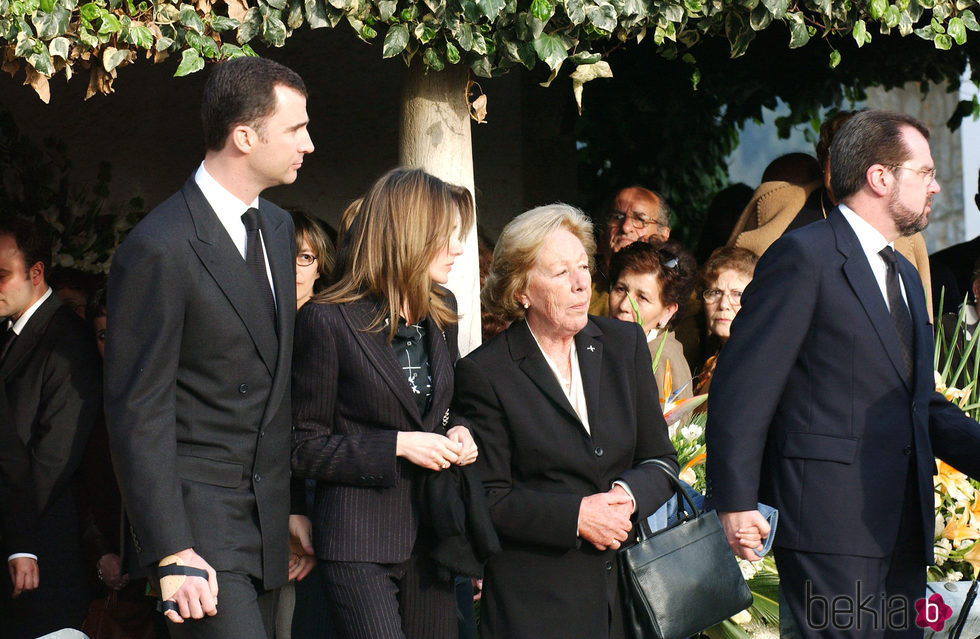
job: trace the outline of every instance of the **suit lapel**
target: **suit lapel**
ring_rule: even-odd
[[[514,324],[515,331],[508,331],[511,355],[516,360],[520,360],[519,366],[522,370],[543,393],[557,406],[566,412],[569,418],[579,425],[584,434],[585,430],[580,420],[561,388],[559,383],[532,335],[526,321],[522,320]]]
[[[600,395],[601,369],[603,358],[603,346],[600,340],[602,333],[601,329],[590,320],[584,329],[575,336],[576,349],[589,416],[590,430],[595,433],[596,426],[600,421],[597,414],[600,404]]]
[[[28,321],[21,332],[15,339],[0,369],[0,379],[8,380],[20,365],[30,354],[34,350],[55,313],[63,304],[59,297],[52,291],[51,295],[41,304]]]
[[[417,425],[422,426],[421,416],[402,369],[391,346],[387,341],[387,329],[371,331],[365,330],[374,318],[377,308],[376,303],[367,299],[340,305],[341,314],[348,324],[354,337],[364,352],[368,360],[384,380],[391,391],[397,398]]]
[[[193,249],[234,308],[248,331],[259,354],[271,375],[275,375],[279,343],[275,330],[262,311],[264,307],[258,289],[251,283],[251,276],[242,257],[192,177],[181,190],[195,226],[197,236],[189,240]],[[279,255],[280,251],[266,249],[272,263],[272,255]],[[283,270],[280,264],[276,269]],[[264,233],[265,238],[271,233]]]
[[[913,326],[915,351],[913,355],[913,371],[918,372],[920,363],[923,357],[928,358],[932,353],[933,336],[928,318],[928,312],[925,305],[925,296],[923,291],[922,282],[915,267],[903,256],[897,254],[899,272],[905,289]],[[929,387],[934,387],[934,380],[931,375],[927,378]],[[930,372],[934,363],[929,359],[928,366]],[[914,385],[920,380],[913,380]]]
[[[910,380],[906,379],[905,365],[903,360],[897,335],[890,315],[879,286],[871,269],[868,259],[853,230],[838,209],[834,209],[827,218],[835,232],[837,239],[837,248],[846,258],[843,268],[844,273],[858,300],[864,309],[891,363],[907,388],[910,388]]]

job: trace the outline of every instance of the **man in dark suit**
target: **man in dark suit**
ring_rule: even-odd
[[[11,217],[0,221],[0,317],[6,317],[4,338],[0,350],[0,431],[0,510],[3,516],[3,550],[8,559],[9,580],[0,598],[0,638],[36,637],[62,628],[80,628],[88,603],[80,542],[78,512],[71,486],[101,402],[101,377],[94,339],[81,320],[50,290],[45,277],[50,268],[51,242],[29,222]]]
[[[314,149],[307,130],[306,89],[300,77],[280,64],[257,58],[241,58],[217,65],[206,84],[202,112],[207,151],[202,164],[179,192],[159,206],[133,229],[114,257],[109,279],[107,324],[112,327],[106,346],[106,409],[112,452],[141,563],[157,567],[164,603],[174,636],[256,638],[270,637],[276,589],[287,580],[289,495],[290,376],[295,300],[295,241],[289,214],[258,196],[267,187],[294,182],[305,155]]]
[[[732,328],[732,336],[720,356],[709,399],[707,428],[707,485],[709,505],[717,509],[734,550],[746,558],[756,558],[737,541],[768,528],[754,505],[767,502],[780,510],[780,525],[774,543],[785,607],[780,607],[784,623],[792,619],[802,635],[868,637],[921,636],[915,603],[924,597],[925,568],[932,560],[934,525],[934,454],[973,476],[980,474],[980,426],[934,391],[931,330],[922,284],[910,262],[894,253],[891,242],[925,229],[933,196],[939,191],[925,125],[908,115],[870,110],[856,115],[843,126],[831,146],[832,187],[841,204],[823,220],[782,236],[761,257]]]
[[[980,235],[971,240],[954,245],[930,255],[930,264],[932,279],[933,301],[936,317],[940,317],[945,313],[956,313],[966,296],[976,299],[971,290],[972,286],[974,264],[980,257]],[[980,210],[980,175],[978,175],[978,192],[973,199]],[[942,308],[939,304],[940,294],[944,290]]]

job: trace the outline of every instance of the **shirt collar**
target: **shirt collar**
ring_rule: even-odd
[[[194,178],[211,207],[226,226],[231,221],[241,224],[241,215],[251,208],[258,208],[258,200],[257,196],[250,204],[244,203],[225,188],[208,172],[202,162],[195,174]]]
[[[862,248],[868,256],[877,255],[886,246],[894,248],[892,243],[888,242],[882,234],[863,218],[844,204],[839,204],[839,209],[852,229],[855,233]]]
[[[52,290],[49,286],[46,292],[33,304],[25,311],[17,321],[13,323],[13,332],[19,336],[32,316],[37,310],[52,294]]]

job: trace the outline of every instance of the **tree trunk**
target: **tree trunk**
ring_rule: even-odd
[[[419,167],[447,182],[466,187],[474,194],[474,178],[470,120],[466,96],[466,87],[469,75],[468,68],[453,65],[442,71],[425,74],[419,64],[413,64],[409,70],[403,96],[399,151],[400,165],[408,167]],[[456,296],[460,312],[459,351],[464,355],[480,345],[481,337],[477,235],[475,225],[464,241],[464,253],[458,257],[451,272],[448,286]]]

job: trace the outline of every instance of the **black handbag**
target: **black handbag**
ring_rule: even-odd
[[[641,463],[656,465],[668,475],[678,497],[678,518],[676,523],[658,532],[648,532],[645,521],[639,522],[638,543],[618,550],[619,568],[627,634],[634,639],[680,639],[694,635],[749,607],[754,599],[744,579],[715,511],[699,512],[683,489],[681,482],[669,464],[658,459],[650,459]]]

